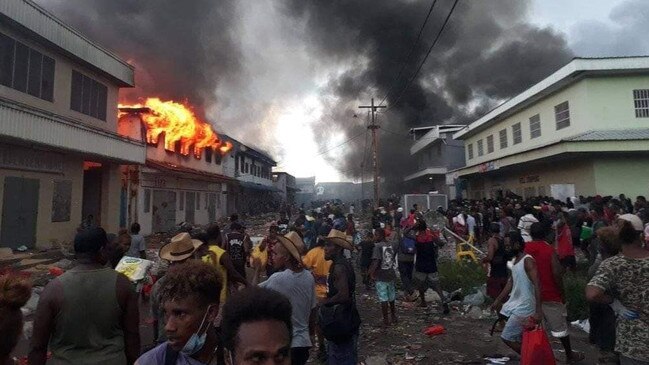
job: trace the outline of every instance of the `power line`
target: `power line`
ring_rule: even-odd
[[[455,0],[447,16],[444,21],[433,42],[429,48],[426,55],[420,64],[417,70],[409,80],[406,85],[402,90],[398,97],[395,101],[390,107],[397,105],[400,100],[421,70],[427,59],[440,38],[450,18],[454,11],[459,0]]]
[[[394,80],[390,88],[384,97],[378,105],[381,106],[392,92],[406,67],[415,49],[421,38],[424,29],[437,2],[437,0],[434,0],[423,23],[420,28],[419,32],[415,41],[409,51],[404,62],[403,62],[402,66]]]

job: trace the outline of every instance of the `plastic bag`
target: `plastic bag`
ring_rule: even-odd
[[[523,334],[520,365],[556,365],[556,363],[552,349],[552,348],[545,332],[541,327],[536,327],[535,329],[529,330],[525,330]]]

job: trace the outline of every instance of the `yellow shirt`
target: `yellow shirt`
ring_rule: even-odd
[[[202,261],[211,264],[215,266],[220,275],[222,279],[222,286],[220,294],[220,303],[224,304],[227,297],[228,290],[227,289],[227,271],[225,267],[220,263],[220,259],[225,252],[222,248],[214,245],[210,245],[209,248],[210,254],[206,255],[202,257]]]
[[[307,269],[311,271],[314,277],[316,284],[316,295],[319,299],[326,298],[328,290],[327,284],[327,280],[332,262],[328,260],[325,260],[324,247],[315,247],[307,252],[307,253],[303,258],[303,263]]]

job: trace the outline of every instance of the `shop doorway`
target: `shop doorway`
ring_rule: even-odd
[[[84,225],[89,225],[93,226],[101,224],[101,208],[102,186],[102,179],[103,169],[100,163],[86,161],[84,164],[83,185],[82,206],[82,220],[84,221]]]
[[[33,179],[9,176],[5,178],[4,185],[2,218],[2,222],[0,238],[0,246],[14,249],[23,245],[29,248],[34,248],[36,241],[36,234],[40,181],[39,179]]]

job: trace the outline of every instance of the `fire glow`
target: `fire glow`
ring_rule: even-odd
[[[205,148],[210,148],[223,154],[227,153],[233,147],[230,142],[220,140],[216,132],[212,129],[211,125],[199,119],[188,105],[172,101],[163,101],[158,98],[147,98],[144,104],[127,105],[119,104],[120,116],[127,113],[127,109],[145,109],[139,112],[141,120],[146,128],[146,142],[150,144],[157,144],[160,137],[164,133],[164,148],[169,151],[176,152],[186,156],[190,154],[192,147],[195,157],[200,158]],[[175,150],[178,143],[180,150]]]

